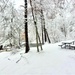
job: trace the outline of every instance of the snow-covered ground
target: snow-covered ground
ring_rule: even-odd
[[[43,47],[43,51],[42,51],[39,53],[37,53],[36,48],[31,48],[30,52],[26,54],[24,54],[24,49],[21,49],[23,50],[15,54],[13,54],[10,52],[4,52],[0,53],[0,75],[75,75],[75,50],[66,49],[62,49],[57,45],[59,44],[45,44]]]

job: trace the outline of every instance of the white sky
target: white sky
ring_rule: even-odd
[[[24,0],[11,0],[15,3],[15,7],[17,8],[21,7],[19,6],[24,4]]]

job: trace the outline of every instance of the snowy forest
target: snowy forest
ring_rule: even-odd
[[[34,21],[36,21],[36,24],[40,38],[41,42],[42,40],[42,32],[44,27],[44,25],[46,29],[51,43],[55,43],[60,41],[62,40],[71,39],[75,39],[75,27],[74,29],[75,25],[74,21],[75,19],[75,14],[74,16],[75,10],[75,4],[74,0],[51,0],[53,1],[47,0],[41,0],[43,1],[39,0],[28,0],[27,4],[28,4],[27,10],[28,20],[27,19],[28,26],[27,24],[28,28],[28,33],[29,43],[34,42],[36,39],[36,29]],[[15,3],[14,3],[9,0],[0,0],[0,17],[1,15],[0,20],[0,44],[2,44],[7,41],[8,41],[12,44],[19,46],[19,45],[23,43],[22,42],[26,41],[24,39],[25,34],[23,33],[25,33],[24,26],[24,16],[25,12],[24,14],[25,8],[24,10],[25,5],[20,5],[20,8],[16,9],[15,7]]]
[[[75,65],[75,0],[21,0],[24,2],[21,4],[19,4],[18,0],[0,0],[0,75],[75,75],[74,67]]]

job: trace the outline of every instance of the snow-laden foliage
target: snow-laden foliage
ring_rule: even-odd
[[[0,39],[2,41],[0,43],[4,43],[5,41],[9,39],[9,43],[14,43],[12,44],[18,45],[19,43],[18,42],[20,38],[20,33],[23,27],[23,18],[22,18],[20,13],[14,8],[14,4],[9,1],[5,0],[7,1],[1,2],[2,3],[1,8],[2,8],[0,12],[1,17],[0,18],[0,29],[1,29],[0,31],[1,33],[0,32],[1,36],[0,36],[3,40]]]
[[[74,15],[75,11],[75,4],[74,0],[41,0],[43,1],[39,0],[32,0],[32,2],[34,14],[36,14],[37,21],[37,25],[40,37],[42,37],[41,22],[41,16],[40,18],[41,13],[40,13],[42,8],[45,20],[45,25],[49,35],[50,39],[52,43],[57,42],[62,40],[71,39],[75,39],[75,13]],[[22,42],[23,42],[25,38],[24,37],[23,40],[21,35],[25,32],[24,29],[24,10],[23,8],[25,7],[21,6],[21,8],[17,9],[15,7],[14,3],[13,3],[9,0],[0,0],[0,36],[1,40],[0,38],[0,43],[4,43],[6,40],[10,40],[8,41],[11,42],[16,45],[18,45]],[[28,0],[28,26],[29,42],[35,41],[36,37],[35,27],[34,24],[32,14],[30,3],[30,0]],[[35,5],[36,7],[36,12],[35,9]]]
[[[36,0],[34,1],[35,0],[31,1],[33,2],[34,13],[38,14],[37,15],[38,24],[37,25],[39,30],[40,26],[38,26],[42,24],[41,23],[40,14],[41,6],[44,13],[45,23],[47,24],[45,24],[49,34],[49,36],[52,42],[57,42],[62,40],[71,39],[75,39],[74,36],[75,38],[74,32],[75,34],[75,28],[74,30],[75,22],[75,18],[74,11],[75,13],[74,4],[75,2],[72,0],[50,0],[52,1],[48,0],[42,0],[43,1],[40,0]],[[38,12],[35,12],[35,4],[36,6],[36,11]],[[40,1],[41,1],[41,5],[40,6]],[[41,30],[38,31],[41,33]]]

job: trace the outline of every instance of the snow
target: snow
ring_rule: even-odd
[[[73,40],[69,40],[65,41],[61,41],[64,43],[67,42],[65,43],[70,43],[75,41]]]
[[[57,44],[47,44],[43,45],[43,51],[41,51],[38,53],[35,47],[31,48],[29,53],[25,54],[24,52],[24,48],[21,49],[20,52],[16,53],[17,54],[12,54],[12,52],[1,52],[0,55],[0,75],[75,75],[75,69],[74,71],[75,65],[75,50],[66,49],[62,49],[57,45],[60,43],[55,43]]]

